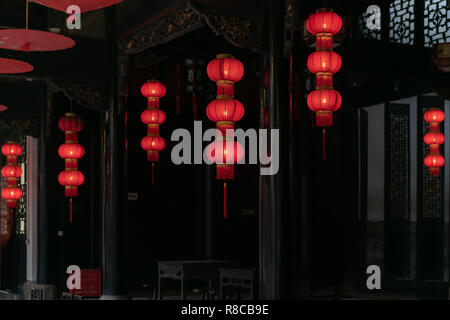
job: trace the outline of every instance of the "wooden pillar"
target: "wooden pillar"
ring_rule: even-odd
[[[39,158],[39,203],[38,226],[38,283],[43,284],[48,284],[48,261],[49,257],[48,250],[48,184],[48,156],[47,143],[49,139],[51,128],[50,129],[53,106],[53,90],[50,84],[47,83],[45,99],[41,104],[40,121]]]
[[[280,144],[280,169],[276,175],[260,175],[259,190],[260,239],[260,299],[282,299],[282,280],[283,276],[282,265],[281,225],[282,203],[282,189],[283,185],[281,179],[283,172],[282,146]],[[282,70],[281,66],[283,55],[283,24],[284,20],[283,11],[284,2],[277,0],[268,0],[267,10],[268,18],[268,40],[264,66],[266,82],[263,92],[262,107],[261,127],[265,129],[280,129],[280,121],[281,97],[280,90],[282,77],[280,73]],[[280,137],[279,144],[284,138]],[[288,90],[285,89],[287,97]]]
[[[103,279],[102,283],[103,289],[102,291],[104,299],[109,299],[119,295],[118,266],[118,241],[117,237],[118,229],[118,213],[121,203],[118,185],[120,172],[119,167],[119,152],[124,152],[120,146],[119,135],[118,80],[118,50],[116,34],[116,8],[113,6],[105,9],[106,50],[105,54],[106,60],[106,89],[105,100],[108,109],[105,115],[104,128],[102,138],[102,155],[101,159],[103,192],[102,217],[102,273]]]

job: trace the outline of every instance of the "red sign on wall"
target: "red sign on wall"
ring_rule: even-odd
[[[81,289],[75,289],[71,290],[71,294],[78,295],[84,297],[100,297],[102,293],[101,288],[101,270],[91,269],[81,270]]]

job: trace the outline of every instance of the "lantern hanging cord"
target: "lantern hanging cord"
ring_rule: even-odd
[[[26,0],[26,29],[28,29],[29,17],[29,0]]]
[[[73,219],[73,201],[71,197],[70,199],[70,223],[72,223]]]

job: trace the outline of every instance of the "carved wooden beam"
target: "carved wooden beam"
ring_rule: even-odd
[[[129,37],[121,41],[120,46],[120,55],[128,55],[138,53],[157,45],[166,43],[206,25],[215,33],[222,36],[228,41],[235,46],[249,49],[258,52],[262,52],[263,26],[263,19],[257,15],[241,15],[229,12],[214,10],[207,7],[200,9],[188,2],[185,7],[169,15],[164,17]]]

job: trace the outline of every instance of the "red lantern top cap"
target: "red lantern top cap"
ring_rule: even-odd
[[[235,57],[231,54],[219,54],[215,57],[218,59],[233,58]]]

